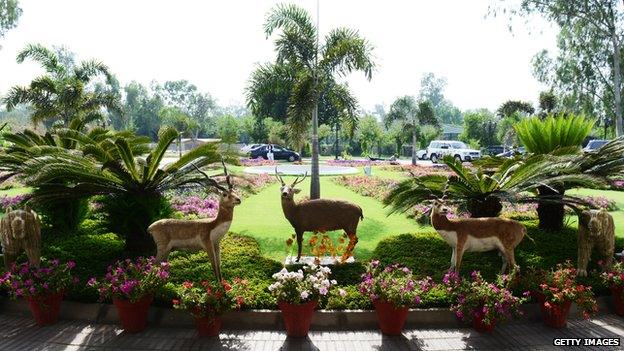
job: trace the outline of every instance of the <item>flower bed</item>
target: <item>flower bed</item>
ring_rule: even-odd
[[[325,161],[325,165],[332,166],[355,167],[362,167],[371,165],[372,166],[389,165],[389,161],[382,161],[360,160],[343,160],[341,159],[337,160],[333,159]]]
[[[255,166],[276,165],[277,161],[272,160],[268,160],[261,158],[257,158],[253,159],[249,158],[240,158],[239,160],[241,165],[247,167]]]
[[[6,196],[0,197],[0,209],[4,210],[9,207],[14,207],[21,204],[23,202],[27,200],[30,196],[29,194],[19,194],[21,195],[10,196]]]
[[[333,178],[331,179],[337,184],[343,186],[361,195],[374,198],[380,201],[382,201],[392,188],[396,186],[398,182],[395,180],[386,179],[382,178],[365,176],[342,176]]]

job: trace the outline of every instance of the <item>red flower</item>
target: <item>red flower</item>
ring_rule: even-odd
[[[189,288],[193,287],[193,283],[188,281],[186,281],[183,283],[183,287],[186,289],[190,289]]]
[[[231,284],[230,286],[227,282],[223,281],[225,282],[222,282],[224,288],[226,292],[231,290],[232,289]]]
[[[177,305],[176,306],[180,304],[180,301],[176,299],[173,299],[172,302],[173,305]]]

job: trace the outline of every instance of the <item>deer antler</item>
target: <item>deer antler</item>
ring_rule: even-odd
[[[306,171],[302,179],[300,180],[299,181],[299,176],[297,176],[297,177],[293,183],[292,183],[291,187],[293,187],[298,184],[304,181],[307,176],[307,171]]]
[[[192,164],[193,167],[208,180],[210,186],[212,186],[222,191],[226,191],[227,190],[204,172],[198,168],[195,164]]]
[[[286,185],[279,173],[277,169],[277,165],[275,168],[275,172],[277,179],[281,182],[282,186]]]
[[[221,157],[221,162],[223,166],[224,169],[224,173],[226,177],[226,181],[228,185],[229,190],[231,190],[233,189],[233,185],[231,179],[231,177],[228,171],[223,157]]]

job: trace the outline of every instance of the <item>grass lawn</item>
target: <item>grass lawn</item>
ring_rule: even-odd
[[[4,190],[0,190],[0,197],[7,196],[14,196],[31,192],[31,188],[27,187],[15,187],[17,188],[12,188]]]
[[[610,212],[614,220],[616,236],[620,237],[624,237],[624,192],[609,190],[580,189],[579,189],[573,189],[566,192],[566,194],[572,195],[591,196],[602,196],[615,201],[619,209],[618,211]],[[570,219],[576,222],[576,218],[572,217]]]
[[[235,233],[251,236],[259,241],[263,254],[281,262],[291,252],[296,255],[296,243],[289,248],[285,242],[294,232],[290,224],[285,218],[282,211],[278,184],[272,184],[255,195],[244,200],[242,204],[235,209],[235,217],[230,230]],[[422,228],[416,222],[402,215],[394,215],[387,217],[387,211],[379,201],[369,197],[365,197],[343,187],[336,185],[327,177],[321,177],[321,193],[323,198],[345,199],[355,203],[362,207],[365,219],[359,224],[358,231],[359,242],[356,247],[355,256],[359,259],[366,259],[370,257],[378,242],[386,237],[406,233],[412,233]],[[299,186],[303,190],[301,196],[308,194],[309,184],[308,178]],[[304,239],[304,255],[307,248],[306,244],[310,234],[305,234]],[[335,232],[330,235],[334,238],[339,238],[339,232]]]

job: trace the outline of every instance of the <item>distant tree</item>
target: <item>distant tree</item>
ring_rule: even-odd
[[[557,111],[558,99],[552,89],[548,91],[544,91],[540,92],[539,99],[540,117],[544,117]]]
[[[238,120],[234,117],[230,115],[225,115],[218,118],[217,122],[217,126],[218,134],[221,140],[221,142],[227,145],[227,149],[229,152],[231,144],[237,143],[240,133],[239,128],[239,124]]]
[[[553,57],[545,49],[534,57],[534,74],[540,81],[553,87],[558,95],[562,96],[562,103],[567,109],[589,115],[615,115],[616,136],[624,135],[624,127],[622,121],[622,50],[624,42],[624,8],[621,1],[609,0],[523,0],[511,6],[508,1],[491,12],[507,14],[511,17],[518,16],[528,18],[535,14],[540,15],[552,23],[556,23],[559,27],[557,55]]]
[[[412,96],[404,96],[395,100],[392,104],[384,122],[387,127],[395,123],[399,123],[404,130],[409,130],[412,137],[412,164],[415,165],[417,161],[417,156],[418,140],[420,133],[421,127],[425,125],[431,125],[435,127],[439,127],[439,122],[436,118],[433,108],[428,101],[417,102]]]
[[[241,142],[246,143],[259,142],[253,138],[255,123],[256,121],[254,117],[250,115],[239,118],[239,122],[240,138]]]
[[[515,100],[508,100],[501,105],[497,111],[497,115],[501,118],[511,116],[517,113],[523,113],[528,115],[532,115],[535,111],[535,110],[531,103],[523,101]]]
[[[128,120],[128,125],[134,127],[139,135],[149,136],[154,141],[158,139],[158,133],[162,124],[160,112],[163,107],[163,103],[160,97],[150,94],[147,88],[139,83],[132,82],[124,87],[125,94],[124,113]]]
[[[481,146],[488,146],[498,144],[497,135],[497,121],[493,114],[489,111],[484,109],[480,109],[482,110],[470,111],[464,114],[463,119],[464,122],[463,127],[463,131],[459,138],[463,141],[468,143],[472,140],[478,141]]]
[[[112,94],[106,91],[97,91],[90,89],[89,84],[99,77],[106,79],[107,85],[111,83],[112,77],[106,65],[95,60],[83,61],[71,68],[65,67],[59,60],[59,55],[52,50],[38,44],[30,44],[17,54],[17,62],[22,63],[25,59],[30,58],[45,68],[46,74],[36,78],[27,86],[15,86],[10,89],[3,101],[8,111],[13,110],[18,104],[26,104],[31,106],[33,112],[31,118],[33,123],[60,121],[66,127],[74,118],[83,118],[88,121],[100,121],[104,119],[101,109],[116,110],[121,108],[118,95]]]
[[[177,132],[177,140],[179,155],[179,157],[182,157],[182,144],[181,140],[183,136],[187,136],[192,135],[193,132],[198,126],[196,121],[192,119],[185,113],[174,107],[167,106],[162,108],[159,113],[160,118],[162,121],[163,125],[169,126],[174,128]]]
[[[461,111],[448,100],[444,96],[444,89],[446,88],[447,82],[446,78],[442,77],[436,77],[434,73],[428,72],[430,73],[425,73],[421,79],[421,85],[419,95],[418,97],[419,101],[429,101],[433,108],[436,116],[442,123],[453,124],[461,124]]]
[[[282,122],[274,120],[271,118],[267,118],[263,121],[265,127],[267,131],[267,142],[273,144],[277,144],[284,145],[287,137],[288,132],[286,128]]]
[[[397,156],[401,156],[402,154],[403,145],[406,143],[409,143],[411,136],[411,132],[403,128],[403,126],[399,123],[394,123],[387,127],[387,133],[389,137],[393,142],[395,146],[395,152]]]
[[[364,117],[360,118],[359,126],[357,134],[357,138],[359,141],[362,150],[364,154],[368,156],[372,155],[372,149],[375,144],[382,138],[383,131],[378,121],[375,117],[369,115]]]
[[[22,13],[18,0],[0,0],[0,39],[3,38],[7,31],[15,27],[16,27],[18,20]]]

